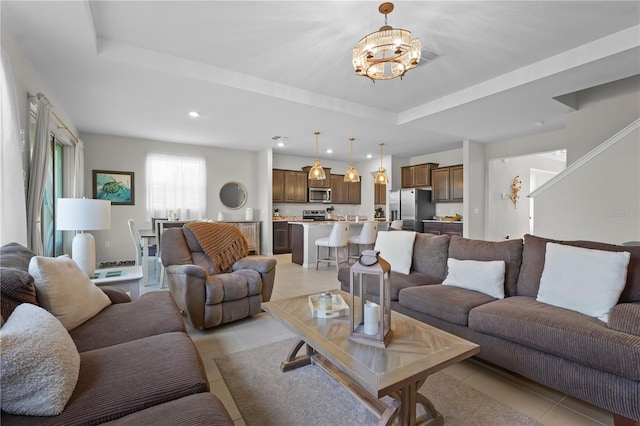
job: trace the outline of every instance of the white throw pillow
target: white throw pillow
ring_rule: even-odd
[[[497,261],[460,260],[452,258],[448,258],[447,262],[448,270],[447,275],[442,284],[458,287],[483,293],[495,298],[500,299],[504,299],[504,290],[505,262],[501,260]]]
[[[68,330],[72,330],[94,316],[111,303],[107,295],[94,284],[69,256],[61,256],[57,258],[35,256],[30,259],[29,273],[33,276],[38,300],[41,305],[55,316],[64,326]]]
[[[15,415],[44,416],[53,416],[61,413],[72,394],[78,380],[80,365],[80,357],[76,347],[68,332],[56,318],[45,310],[33,304],[23,303],[16,308],[0,331],[0,345],[2,353],[0,360],[1,370],[0,381],[2,410]]]
[[[548,242],[546,248],[545,263],[536,300],[545,303],[579,312],[607,322],[609,313],[616,304],[626,284],[627,269],[630,259],[630,252],[614,252],[576,247]]]
[[[378,233],[374,249],[380,252],[380,256],[388,262],[392,271],[408,275],[411,269],[413,249],[416,232],[412,231],[380,231]]]

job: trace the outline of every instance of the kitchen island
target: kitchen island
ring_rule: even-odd
[[[333,224],[337,221],[294,221],[288,223],[292,225],[291,232],[291,242],[292,262],[300,265],[304,268],[315,268],[316,262],[316,249],[315,242],[318,238],[329,237]],[[347,221],[350,225],[349,236],[356,236],[360,234],[364,221]],[[379,225],[378,231],[385,230],[389,222],[386,221],[377,221]],[[325,247],[320,250],[326,250]]]

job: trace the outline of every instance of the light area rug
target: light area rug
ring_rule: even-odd
[[[318,366],[310,365],[284,373],[280,369],[280,363],[286,358],[297,339],[290,339],[214,358],[220,372],[247,426],[331,425],[335,426],[376,425],[378,420],[365,406]],[[444,417],[446,426],[498,426],[539,425],[536,421],[506,406],[448,375],[441,372],[430,376],[419,391],[431,400]]]

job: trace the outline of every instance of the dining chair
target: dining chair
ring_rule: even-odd
[[[368,221],[363,223],[362,229],[359,235],[355,235],[348,238],[349,246],[354,245],[356,246],[357,251],[355,255],[350,254],[349,258],[358,259],[361,251],[361,246],[364,246],[364,249],[370,248],[373,249],[377,237],[378,227],[378,221]]]
[[[393,220],[389,225],[389,226],[388,230],[402,230],[403,222],[403,220]]]
[[[128,225],[131,237],[134,244],[136,255],[136,266],[142,266],[142,254],[143,246],[144,242],[135,226],[135,223],[133,219],[128,219]]]
[[[316,269],[317,271],[319,262],[327,262],[327,266],[332,262],[336,262],[336,270],[339,270],[340,264],[344,262],[340,261],[339,250],[341,247],[344,251],[344,261],[348,265],[349,247],[348,235],[350,224],[347,222],[336,222],[333,226],[330,234],[328,237],[320,238],[315,240],[316,250]],[[328,250],[326,258],[320,258],[320,247],[327,247]],[[330,255],[332,247],[335,251],[335,257]]]

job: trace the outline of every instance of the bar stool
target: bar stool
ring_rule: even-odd
[[[403,222],[403,220],[393,220],[389,225],[389,226],[388,230],[402,230]]]
[[[350,246],[355,244],[358,252],[354,255],[350,255],[349,258],[353,258],[358,259],[361,251],[361,246],[365,246],[365,249],[369,248],[369,246],[373,249],[377,237],[378,227],[378,221],[368,221],[363,223],[362,229],[359,235],[351,236],[348,240]]]
[[[340,263],[339,249],[343,248],[345,252],[344,262],[348,264],[349,248],[348,236],[350,224],[347,222],[336,222],[333,226],[329,236],[315,240],[316,250],[316,269],[317,271],[319,262],[327,262],[328,266],[332,262],[336,262],[336,269],[339,270]],[[320,258],[320,247],[328,247],[327,258]],[[331,248],[335,248],[335,257],[331,257]]]

